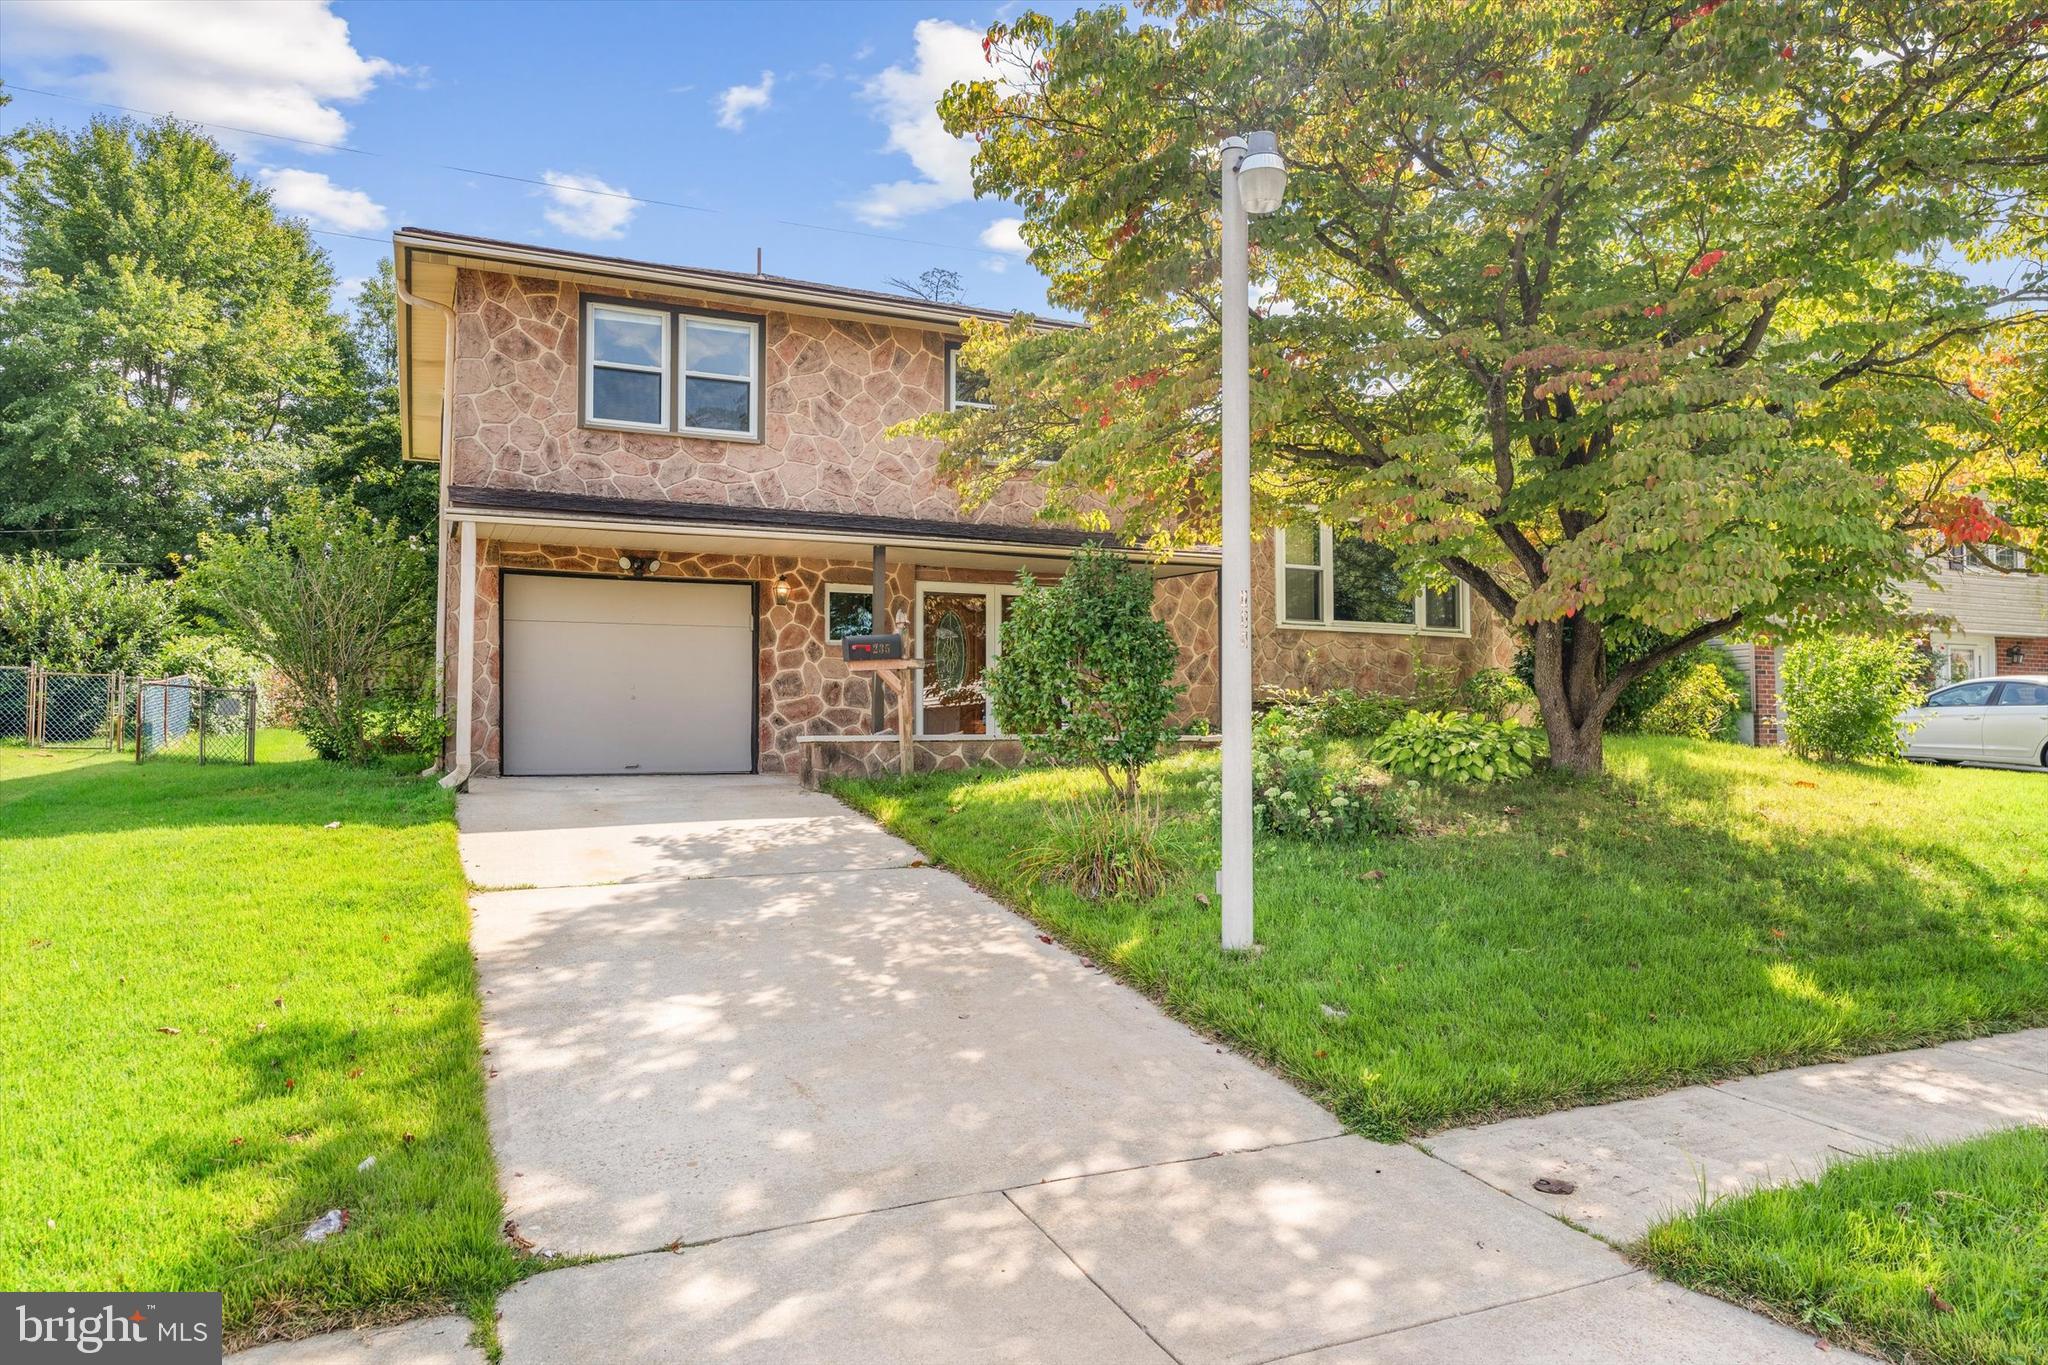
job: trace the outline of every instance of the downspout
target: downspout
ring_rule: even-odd
[[[446,571],[442,558],[449,550],[448,491],[452,436],[452,408],[457,322],[452,307],[414,294],[405,286],[403,272],[394,272],[394,286],[397,297],[408,306],[430,310],[440,315],[444,323],[443,366],[437,482],[438,496],[434,639],[434,683],[437,701],[445,710],[446,594]],[[470,766],[470,736],[465,732],[457,736],[455,763],[442,785],[457,786],[468,778]],[[466,698],[458,698],[458,712],[467,713]],[[473,609],[474,583],[467,585],[468,598]],[[465,664],[458,650],[458,666]],[[473,640],[473,623],[469,623],[469,633]],[[467,686],[467,669],[461,672]]]

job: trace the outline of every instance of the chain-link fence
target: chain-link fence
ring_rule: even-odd
[[[135,682],[132,721],[137,762],[160,757],[192,758],[201,763],[254,764],[258,698],[256,687],[214,687],[190,676]]]
[[[17,741],[39,748],[117,748],[122,746],[124,682],[120,674],[59,671],[31,665],[0,668],[0,742]]]

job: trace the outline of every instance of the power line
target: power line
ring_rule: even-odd
[[[323,142],[199,119],[183,118],[171,112],[139,108],[16,84],[3,87],[10,91],[146,117],[171,118],[205,128],[347,154],[545,188],[732,218],[738,221],[767,222],[801,230],[887,241],[1011,260],[1014,254],[983,247],[778,218],[769,220],[724,209],[642,196],[620,191],[555,184],[544,179],[400,156],[341,143]],[[386,240],[315,228],[326,235],[376,241]]]

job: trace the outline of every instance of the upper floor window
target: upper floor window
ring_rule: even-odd
[[[1327,525],[1284,529],[1276,538],[1279,614],[1282,625],[1336,629],[1463,634],[1468,632],[1466,592],[1462,584],[1445,589],[1413,585],[1399,572],[1394,552],[1350,534],[1339,536]]]
[[[960,363],[961,345],[956,342],[948,342],[946,349],[947,410],[963,408],[990,409],[994,406],[988,399],[988,384],[985,376]]]
[[[2024,568],[2027,562],[2025,553],[2017,548],[2009,545],[1986,544],[1979,547],[1975,556],[1968,546],[1951,546],[1946,553],[1949,569],[1959,571],[1984,568],[1986,563],[1999,569],[2016,571]]]
[[[757,318],[637,304],[589,301],[585,306],[584,419],[587,425],[667,431],[732,440],[758,440],[762,330]]]

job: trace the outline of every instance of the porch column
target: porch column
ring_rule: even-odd
[[[474,521],[465,520],[459,523],[458,586],[458,622],[455,688],[455,728],[454,765],[441,784],[453,788],[467,779],[473,764],[472,735],[474,694],[475,622],[477,589],[476,530]]]
[[[872,550],[871,632],[878,634],[887,633],[890,629],[886,559],[886,545],[876,544]],[[879,735],[885,733],[885,690],[878,675],[870,674],[869,681],[871,696],[871,733]]]

